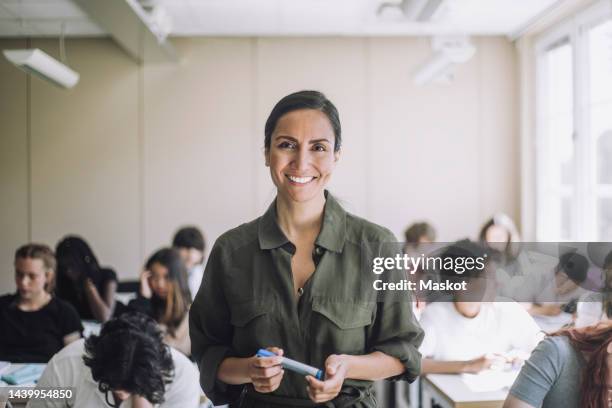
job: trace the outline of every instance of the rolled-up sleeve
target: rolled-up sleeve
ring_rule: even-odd
[[[370,336],[372,343],[371,351],[379,351],[387,355],[397,358],[405,367],[404,373],[387,379],[392,381],[401,380],[413,382],[420,373],[421,367],[421,354],[418,349],[423,339],[423,331],[419,325],[412,311],[410,302],[391,301],[377,304],[376,319],[370,330]]]
[[[402,374],[387,379],[393,381],[401,380],[412,382],[419,376],[421,369],[421,355],[419,349],[424,337],[424,333],[413,312],[412,305],[412,296],[404,291],[393,293],[389,291],[384,291],[377,301],[374,321],[369,330],[368,336],[371,351],[379,351],[396,358],[404,365],[405,370]],[[393,258],[400,250],[392,233],[388,232],[382,240],[379,255]],[[385,271],[388,281],[399,281],[405,276],[402,270]]]
[[[217,373],[220,365],[224,359],[236,355],[231,347],[233,332],[230,322],[230,313],[224,292],[223,275],[227,267],[221,245],[217,242],[211,252],[204,274],[204,279],[191,307],[189,319],[189,329],[191,340],[192,354],[200,369],[200,384],[207,397],[212,400],[215,405],[227,404],[237,398],[243,387],[242,385],[229,385],[218,380]]]

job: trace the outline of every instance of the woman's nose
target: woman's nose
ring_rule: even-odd
[[[309,156],[309,151],[305,149],[300,149],[300,150],[296,152],[293,163],[295,169],[299,171],[301,171],[307,169],[309,164],[310,159]]]

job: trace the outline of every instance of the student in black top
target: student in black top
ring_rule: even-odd
[[[87,320],[95,320],[102,323],[108,320],[113,314],[115,306],[115,294],[117,287],[117,278],[115,273],[112,269],[100,267],[97,259],[89,245],[81,237],[69,236],[61,240],[56,247],[56,253],[58,265],[57,272],[57,296],[71,303],[77,310],[81,318]]]
[[[128,304],[128,308],[149,315],[159,323],[164,335],[164,342],[189,356],[191,352],[191,346],[188,323],[188,313],[191,302],[191,297],[187,281],[187,272],[179,253],[176,249],[168,248],[162,248],[154,253],[147,261],[141,277],[139,296]]]
[[[68,303],[52,296],[56,261],[50,247],[38,244],[27,244],[18,249],[15,254],[15,277],[17,293],[0,297],[0,356],[0,360],[21,363],[46,363],[52,356],[66,345],[80,338],[83,329],[76,310]]]

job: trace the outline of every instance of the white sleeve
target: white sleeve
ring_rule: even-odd
[[[419,322],[424,332],[424,338],[419,350],[423,358],[432,358],[435,354],[437,343],[437,337],[436,328],[433,320],[434,316],[432,316],[431,309],[428,311],[427,306],[422,314],[420,322]]]
[[[65,381],[63,381],[63,377],[60,369],[57,364],[56,360],[52,358],[47,365],[36,385],[36,389],[47,388],[63,388],[67,386]],[[69,399],[44,399],[30,399],[25,408],[66,408],[72,405],[68,405]]]
[[[504,323],[509,330],[507,332],[511,337],[509,342],[513,349],[517,349],[525,352],[530,353],[544,337],[545,335],[535,321],[529,314],[520,304],[513,302],[509,302],[504,305],[504,314],[499,317],[499,321]]]
[[[588,295],[584,295],[577,304],[575,327],[584,327],[592,325],[600,321],[603,313],[603,309],[602,302],[594,300]]]
[[[199,373],[194,363],[193,363],[178,351],[171,349],[173,359],[175,367],[175,375],[171,383],[169,384],[164,397],[164,403],[160,404],[160,408],[172,408],[176,407],[187,408],[197,408],[200,403],[200,398],[203,393],[200,387],[199,380]]]

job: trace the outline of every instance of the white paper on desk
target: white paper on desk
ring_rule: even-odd
[[[462,379],[468,388],[473,392],[487,392],[498,391],[506,389],[509,389],[518,375],[519,370],[509,370],[505,371],[501,370],[488,370],[475,374],[462,374]]]

